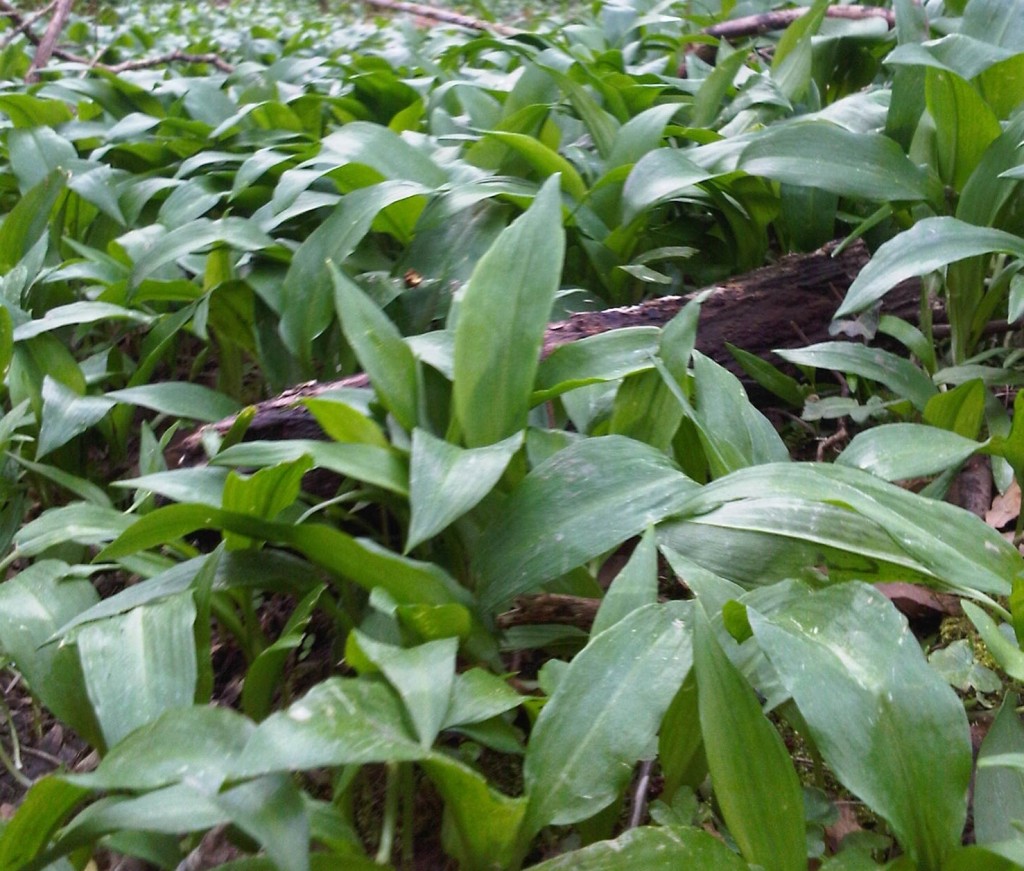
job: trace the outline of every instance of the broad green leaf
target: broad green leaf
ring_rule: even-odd
[[[660,204],[676,198],[697,184],[714,177],[715,173],[696,164],[681,151],[669,148],[654,150],[639,159],[631,171],[623,187],[624,222],[628,223],[642,213]]]
[[[0,266],[5,273],[23,258],[46,233],[51,214],[65,187],[65,175],[55,171],[22,196],[4,217],[0,229]]]
[[[279,871],[308,871],[310,864],[309,844],[310,828],[302,793],[289,773],[278,773],[211,795],[212,800],[238,828],[261,844],[269,857]]]
[[[461,449],[431,435],[425,430],[417,428],[413,431],[409,480],[411,517],[405,552],[434,536],[475,506],[493,489],[523,442],[523,433],[517,433],[495,444],[473,449]]]
[[[456,759],[442,753],[434,753],[419,763],[445,801],[445,819],[451,823],[457,848],[454,852],[460,868],[472,871],[501,867],[516,867],[521,861],[525,848],[518,836],[526,808],[526,798],[510,798],[493,789],[481,774]]]
[[[684,406],[688,414],[697,426],[714,477],[718,477],[743,467],[765,463],[785,461],[789,458],[788,450],[778,434],[767,419],[751,404],[740,381],[726,369],[695,350],[692,354],[695,395],[694,407]],[[675,392],[679,398],[684,399],[678,387]]]
[[[32,784],[22,799],[14,815],[0,833],[0,868],[16,871],[36,857],[57,829],[74,808],[87,795],[87,790],[69,783],[56,776],[44,776]]]
[[[442,185],[448,180],[444,169],[413,145],[410,141],[387,128],[378,124],[357,121],[345,125],[342,129],[324,138],[321,144],[322,150],[319,159],[323,161],[332,160],[341,165],[348,163],[361,163],[373,168],[386,178],[410,180],[431,187]]]
[[[88,580],[69,577],[70,566],[52,559],[35,563],[0,586],[0,650],[17,668],[35,697],[56,716],[73,727],[87,740],[94,742],[100,738],[91,704],[85,692],[77,656],[72,648],[50,642],[60,627],[95,604],[99,598]]]
[[[241,405],[223,394],[198,384],[168,381],[112,391],[106,394],[106,398],[147,408],[164,414],[207,422],[214,422],[241,411]]]
[[[776,367],[759,357],[726,342],[726,348],[747,375],[754,379],[759,385],[796,408],[801,408],[804,404],[804,392],[797,380],[781,371]]]
[[[683,418],[683,409],[671,390],[657,371],[646,371],[633,374],[624,380],[616,393],[607,427],[607,433],[626,436],[648,444],[667,453]]]
[[[13,337],[14,341],[22,341],[45,332],[68,326],[78,326],[104,320],[122,320],[142,324],[152,323],[153,318],[145,313],[108,303],[90,301],[72,303],[50,309],[44,316],[20,325],[14,330]]]
[[[977,439],[983,425],[986,391],[982,379],[974,379],[963,383],[950,390],[938,393],[929,400],[925,407],[923,417],[925,422],[969,439]]]
[[[152,722],[140,727],[111,750],[94,771],[66,777],[69,782],[89,789],[111,791],[147,791],[186,781],[215,791],[228,779],[242,751],[255,729],[252,723],[230,708],[206,706],[193,706],[169,709]]]
[[[274,694],[280,684],[288,658],[301,647],[314,611],[325,589],[325,585],[317,585],[299,601],[277,639],[258,654],[247,671],[242,689],[241,701],[243,709],[247,715],[258,721],[263,719],[270,713]]]
[[[1010,640],[1010,635],[1002,632],[998,624],[982,609],[972,602],[964,601],[962,605],[964,612],[974,625],[996,663],[1008,675],[1018,681],[1024,680],[1024,653],[1016,643]]]
[[[201,468],[181,468],[163,472],[159,472],[114,482],[111,486],[145,491],[159,495],[169,500],[182,502],[186,501],[199,502],[220,508],[225,481],[229,473],[227,469],[212,467]]]
[[[442,728],[481,722],[519,706],[524,699],[504,679],[479,668],[473,668],[456,675],[452,689],[450,702]]]
[[[972,0],[965,8],[961,31],[964,35],[976,37],[982,41],[1018,52],[1024,51],[1024,2],[1020,0]]]
[[[538,139],[519,133],[496,130],[485,134],[509,147],[523,158],[542,177],[546,178],[560,173],[562,189],[580,203],[586,198],[588,191],[586,184],[573,165],[556,151],[548,147]]]
[[[475,268],[459,304],[456,327],[453,396],[454,412],[468,447],[476,447],[501,441],[524,427],[544,332],[560,281],[564,249],[560,195],[556,176],[544,184],[530,208],[503,232]]]
[[[893,481],[935,475],[959,465],[982,447],[978,442],[943,429],[919,424],[902,423],[878,426],[857,434],[837,459],[836,463],[862,469],[889,481]]]
[[[714,794],[730,833],[748,862],[762,866],[767,871],[802,871],[806,866],[805,828],[801,787],[788,752],[779,735],[765,717],[754,691],[720,646],[702,609],[697,605],[693,643],[693,659],[697,682],[700,723]]]
[[[197,663],[193,629],[196,613],[192,595],[187,593],[165,599],[159,603],[134,609],[126,614],[91,623],[80,629],[76,638],[86,690],[91,701],[107,747],[112,747],[132,731],[154,720],[168,709],[190,705],[194,698],[197,676]]]
[[[861,376],[882,383],[900,397],[910,400],[917,408],[923,410],[930,399],[937,393],[937,388],[929,377],[909,361],[890,352],[850,342],[825,342],[798,349],[776,349],[774,353],[793,364],[837,371]]]
[[[948,684],[930,667],[905,620],[882,594],[864,584],[850,583],[814,592],[794,585],[778,606],[759,613],[754,604],[747,612],[756,639],[799,708],[825,761],[843,784],[887,820],[902,846],[921,868],[938,869],[944,856],[959,843],[967,811],[966,799],[971,769],[970,736],[964,708]]]
[[[906,156],[895,142],[882,135],[853,133],[827,122],[814,121],[773,126],[760,133],[744,150],[740,158],[739,168],[751,174],[794,185],[818,188],[843,196],[882,202],[926,199],[929,195],[928,177]]]
[[[20,554],[27,556],[35,556],[55,546],[72,542],[85,545],[95,545],[109,542],[116,538],[132,524],[131,518],[112,508],[84,503],[72,503],[67,505],[49,509],[40,516],[21,527],[15,535],[15,545]]]
[[[225,481],[222,496],[222,506],[224,510],[272,521],[284,510],[294,504],[300,493],[302,479],[312,466],[312,461],[307,455],[296,460],[261,469],[251,475],[244,476],[232,471]],[[253,542],[245,537],[226,533],[225,543],[228,550],[241,549],[252,546]]]
[[[660,452],[644,444],[618,435],[582,440],[562,450],[533,470],[504,503],[500,516],[486,529],[477,549],[476,565],[480,581],[480,605],[485,612],[492,612],[520,594],[560,576],[674,513],[697,487]]]
[[[795,559],[798,565],[809,557],[813,565],[822,562],[813,555],[827,548],[827,561],[842,568],[841,556],[863,554],[869,560],[857,570],[877,571],[879,561],[902,566],[957,591],[1008,595],[1021,561],[1014,548],[995,531],[964,509],[913,494],[864,472],[838,465],[785,463],[746,468],[690,493],[689,499],[673,511],[680,518],[660,526],[658,540],[728,579],[739,580],[734,571],[746,533],[757,533],[746,544],[753,548],[749,558],[755,559],[760,548],[760,566],[767,568],[776,545],[783,551],[811,547]],[[720,523],[720,538],[712,534]],[[785,571],[796,572],[791,561]],[[721,549],[732,549],[726,558]]]
[[[658,566],[656,540],[653,528],[648,528],[627,562],[613,580],[601,604],[591,629],[591,637],[595,636],[639,608],[657,602],[658,584]]]
[[[962,190],[990,144],[1000,136],[1002,131],[999,120],[972,85],[954,73],[931,68],[926,71],[926,105],[936,126],[936,141],[939,173],[944,182],[957,191]]]
[[[524,776],[529,803],[524,824],[526,833],[534,833],[547,824],[565,825],[588,819],[615,800],[630,779],[632,767],[656,735],[661,719],[691,666],[690,604],[675,602],[641,607],[595,638],[573,660],[553,696],[543,708],[533,729],[524,764]]]
[[[345,679],[334,677],[322,682],[285,710],[272,715],[258,725],[236,764],[234,774],[240,778],[278,771],[291,771],[342,765],[418,760],[429,754],[407,727],[402,702],[388,685],[364,679]]]
[[[987,845],[1021,838],[1017,824],[1024,822],[1024,769],[986,766],[986,761],[999,755],[1024,753],[1024,728],[1016,711],[1016,696],[1012,693],[1007,695],[980,748],[974,786],[973,807],[975,837],[978,844]]]
[[[405,649],[377,641],[357,630],[349,636],[349,644],[355,641],[361,654],[380,670],[401,698],[424,749],[429,749],[439,733],[449,707],[455,672],[455,664],[458,642],[454,638],[443,639]]]
[[[213,245],[225,245],[233,249],[243,251],[256,251],[270,247],[274,244],[272,239],[257,228],[253,222],[239,217],[228,217],[213,221],[203,218],[195,220],[160,237],[146,250],[144,258],[133,266],[130,286],[135,287],[162,267]]]
[[[402,459],[393,451],[366,444],[334,443],[316,440],[291,439],[278,441],[241,442],[218,453],[210,462],[216,465],[254,467],[263,467],[296,460],[309,455],[315,467],[329,470],[405,496],[409,490],[408,471]]]
[[[416,425],[418,404],[418,376],[416,359],[392,321],[380,309],[352,280],[329,261],[328,265],[334,287],[335,307],[345,336],[369,377],[381,401],[403,427],[410,432]]]
[[[81,395],[48,375],[43,380],[41,395],[43,403],[43,415],[35,457],[40,460],[103,419],[116,403],[107,397]]]
[[[295,253],[284,281],[279,331],[285,345],[291,353],[303,360],[308,360],[312,343],[330,324],[333,312],[332,285],[327,263],[344,264],[369,231],[378,214],[387,207],[412,197],[428,193],[427,189],[416,183],[395,180],[360,189],[346,195],[330,216],[306,238]]]
[[[1024,258],[1024,240],[1010,233],[986,227],[979,227],[951,217],[944,216],[922,219],[910,229],[883,244],[853,283],[836,314],[837,318],[864,310],[901,281],[930,273],[965,258],[994,253],[1005,253]]]
[[[747,871],[749,866],[717,838],[700,829],[645,826],[629,830],[614,840],[603,841],[561,855],[530,867],[535,871],[633,871],[640,868],[646,871],[676,871],[681,868],[710,869],[717,871]]]
[[[657,351],[661,331],[653,327],[631,327],[609,331],[559,346],[540,363],[531,404],[538,404],[580,386],[619,379],[651,367],[651,358]]]
[[[355,539],[328,525],[311,523],[296,526],[223,511],[199,504],[182,504],[164,507],[141,517],[101,553],[97,559],[112,559],[179,539],[200,529],[223,529],[258,539],[280,543],[296,549],[313,562],[342,578],[347,578],[369,590],[381,586],[399,603],[447,604],[468,601],[468,594],[439,566],[402,557],[369,540]]]
[[[337,442],[364,444],[387,449],[389,445],[387,438],[375,422],[351,405],[329,398],[318,397],[303,400],[302,404],[312,413],[320,426],[329,437]]]

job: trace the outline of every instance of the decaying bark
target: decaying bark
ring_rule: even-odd
[[[43,36],[38,44],[26,78],[27,82],[34,82],[38,80],[39,70],[46,66],[55,49],[57,41],[71,11],[74,0],[58,0],[52,16]]]
[[[837,243],[831,243],[815,253],[783,256],[778,262],[714,286],[702,305],[696,348],[738,373],[739,369],[726,348],[726,342],[766,359],[775,348],[794,348],[829,339],[829,323],[844,293],[870,257],[865,246],[859,242],[833,257]],[[246,440],[268,440],[323,437],[318,425],[299,401],[341,388],[369,386],[364,374],[335,381],[303,383],[259,404],[245,436]],[[578,314],[548,327],[543,344],[542,357],[561,345],[622,327],[650,325],[664,326],[700,291],[688,295],[656,298],[634,306]],[[194,465],[204,461],[202,442],[204,432],[211,428],[225,434],[235,421],[232,417],[193,432],[173,445],[168,456],[172,467]],[[920,284],[908,281],[885,296],[883,311],[917,322]]]

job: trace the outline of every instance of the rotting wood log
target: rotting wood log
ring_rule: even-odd
[[[831,243],[816,252],[783,256],[778,262],[716,284],[702,305],[696,348],[738,374],[740,370],[726,348],[726,342],[768,360],[775,348],[793,348],[830,339],[829,328],[834,312],[847,289],[870,257],[862,242],[852,245],[833,257],[838,243]],[[325,437],[313,417],[299,402],[341,388],[369,386],[366,375],[358,374],[340,380],[304,383],[257,404],[244,440],[272,440]],[[548,327],[543,343],[542,358],[561,345],[618,328],[643,325],[664,326],[700,291],[684,295],[655,298],[634,306],[580,313]],[[236,419],[232,417],[206,426],[175,440],[167,451],[170,468],[196,465],[204,462],[203,435],[210,429],[226,434]],[[884,298],[882,311],[916,322],[919,314],[920,286],[916,280],[899,285]]]

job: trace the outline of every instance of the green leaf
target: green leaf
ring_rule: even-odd
[[[388,685],[363,679],[344,679],[334,677],[322,682],[284,711],[273,714],[260,724],[244,749],[234,771],[235,777],[246,777],[278,771],[291,771],[342,765],[418,760],[429,754],[407,727],[402,702]]]
[[[1024,653],[1016,643],[1010,640],[1010,633],[1004,634],[997,623],[983,610],[972,602],[964,601],[962,605],[964,612],[975,626],[989,652],[1000,668],[1016,681],[1024,680]]]
[[[592,640],[574,659],[534,725],[524,764],[524,776],[529,803],[524,828],[531,834],[548,824],[564,825],[588,819],[616,799],[631,777],[631,766],[643,755],[691,664],[690,603],[675,602],[641,607]]]
[[[76,637],[85,685],[107,746],[112,747],[133,730],[154,720],[170,708],[190,705],[194,698],[197,676],[197,664],[193,630],[196,614],[192,593],[185,593],[129,612],[84,626]]]
[[[922,219],[911,228],[880,246],[871,260],[854,281],[835,316],[842,317],[865,309],[883,296],[892,288],[906,279],[925,275],[965,258],[993,253],[1006,253],[1024,258],[1024,239],[1000,230],[972,225],[951,217],[944,216]]]
[[[455,335],[453,406],[467,446],[476,447],[501,441],[524,427],[544,332],[559,284],[565,244],[557,177],[544,184],[530,208],[503,232],[475,268],[459,304]]]
[[[929,377],[909,361],[887,351],[850,342],[825,342],[798,349],[777,349],[772,352],[791,363],[857,375],[882,383],[900,397],[910,400],[917,408],[923,410],[937,389]]]
[[[486,137],[496,139],[520,155],[543,179],[560,173],[562,189],[580,203],[586,198],[588,191],[587,185],[573,165],[556,151],[548,147],[538,139],[524,134],[497,130],[487,133]]]
[[[667,545],[721,576],[747,584],[795,576],[800,570],[826,562],[842,576],[869,576],[885,565],[901,567],[900,575],[912,570],[934,583],[962,592],[1008,595],[1020,565],[1019,553],[995,531],[967,511],[906,491],[862,471],[838,465],[785,463],[753,467],[735,472],[694,492],[674,513],[682,519],[665,522],[659,527],[659,544]]]
[[[105,397],[120,402],[145,407],[163,414],[206,422],[215,422],[241,411],[242,405],[222,394],[198,384],[168,381],[111,391]]]
[[[931,426],[909,423],[880,425],[857,434],[837,459],[837,463],[862,469],[889,481],[893,481],[935,475],[959,465],[982,447],[979,443],[952,432]]]
[[[658,586],[658,566],[656,540],[653,527],[648,527],[625,566],[621,569],[612,582],[601,604],[591,629],[591,637],[595,636],[641,607],[657,602]]]
[[[406,345],[394,324],[369,297],[330,261],[328,265],[334,287],[336,309],[344,334],[370,379],[381,401],[405,430],[411,431],[416,425],[418,414],[418,364],[410,348]]]
[[[148,324],[154,321],[152,317],[141,312],[113,304],[94,301],[83,301],[55,307],[47,311],[44,316],[19,325],[13,332],[13,341],[23,341],[39,334],[69,326],[79,326],[105,320],[124,320],[139,324]]]
[[[315,609],[326,587],[318,584],[299,601],[277,639],[258,654],[246,674],[241,697],[242,708],[248,716],[258,721],[263,719],[270,713],[274,694],[280,683],[288,659],[301,647]]]
[[[747,861],[771,871],[802,871],[806,866],[805,828],[801,787],[787,750],[779,735],[764,716],[754,691],[720,646],[702,609],[697,606],[693,642],[693,656],[697,679],[699,712],[705,750],[716,800],[731,834]]]
[[[988,766],[988,760],[1001,755],[1024,753],[1024,730],[1016,710],[1016,696],[1012,693],[1007,695],[981,746],[978,757],[978,768],[975,775],[973,806],[975,836],[978,844],[987,845],[1020,838],[1019,824],[1024,821],[1024,769]]]
[[[5,216],[0,227],[0,268],[5,274],[27,254],[39,240],[45,236],[52,211],[65,188],[65,176],[59,172],[53,172],[23,195]]]
[[[966,799],[971,770],[971,747],[967,720],[960,700],[940,676],[930,668],[907,623],[883,595],[868,585],[852,582],[813,592],[794,584],[778,605],[760,613],[753,602],[747,612],[755,637],[797,705],[825,761],[842,783],[887,820],[902,846],[921,869],[938,869],[944,856],[959,843],[966,816]]]
[[[984,418],[986,395],[984,382],[980,379],[973,379],[963,383],[948,391],[937,393],[926,404],[923,415],[925,422],[957,434],[969,439],[976,439],[980,433]]]
[[[653,327],[628,327],[599,334],[559,346],[540,363],[531,404],[539,404],[578,387],[594,383],[616,380],[652,368],[651,358],[657,351],[661,331]]]
[[[637,216],[655,206],[676,198],[687,192],[695,185],[714,177],[715,173],[696,164],[677,149],[661,148],[654,150],[640,158],[630,172],[623,187],[624,223],[629,223]]]
[[[42,424],[40,428],[36,458],[41,459],[102,420],[116,403],[107,397],[83,396],[48,375],[43,380],[41,395],[43,402]]]
[[[704,355],[694,351],[692,355],[694,369],[695,407],[690,407],[678,386],[675,392],[696,425],[714,477],[718,477],[743,467],[788,460],[789,452],[781,438],[769,422],[750,402],[740,381],[726,369]]]
[[[239,443],[220,452],[210,462],[216,465],[251,467],[264,467],[297,460],[304,456],[311,457],[314,467],[332,471],[404,496],[408,495],[409,487],[408,472],[404,462],[394,451],[366,444],[334,443],[316,440],[290,439],[289,440]]]
[[[434,753],[419,763],[445,801],[445,822],[450,821],[458,847],[454,852],[460,867],[466,871],[481,871],[496,867],[517,867],[526,848],[520,843],[519,832],[526,808],[526,798],[510,798],[493,789],[482,775],[455,759],[442,753]]]
[[[926,105],[936,127],[936,144],[940,177],[957,192],[962,190],[990,144],[1000,136],[1002,131],[998,118],[974,87],[958,75],[948,71],[929,68],[926,72]]]
[[[288,773],[279,773],[237,786],[232,789],[211,795],[211,800],[236,826],[263,846],[268,856],[279,871],[308,871],[310,865],[309,842],[309,824],[302,792]]]
[[[520,594],[570,571],[675,512],[697,485],[676,469],[664,454],[644,444],[618,435],[582,440],[562,450],[533,470],[504,503],[500,516],[484,532],[476,554],[481,609],[490,613]],[[564,498],[567,492],[574,494],[572,500]]]
[[[747,871],[749,866],[719,840],[703,830],[687,828],[646,826],[629,830],[614,840],[603,841],[561,855],[531,867],[532,871],[633,871],[640,868],[646,871],[676,871],[681,868],[710,869],[717,871]]]
[[[447,712],[444,721],[443,728],[482,722],[519,706],[524,699],[503,679],[479,668],[473,668],[456,675]]]
[[[429,749],[439,733],[449,707],[455,672],[455,664],[458,642],[452,638],[438,640],[406,649],[378,642],[357,630],[349,636],[349,644],[355,642],[362,655],[381,671],[402,699],[423,748]]]
[[[93,772],[66,776],[69,782],[89,789],[111,791],[149,791],[185,781],[215,791],[228,779],[255,727],[251,722],[230,708],[206,706],[192,706],[167,710],[153,721],[134,731],[109,752]]]
[[[750,174],[793,185],[817,188],[843,196],[880,202],[927,199],[930,193],[927,176],[906,156],[894,141],[880,134],[854,133],[827,122],[812,121],[773,126],[760,133],[742,152],[738,167]]]
[[[262,469],[249,476],[243,476],[235,472],[230,473],[225,481],[222,496],[222,507],[226,510],[271,521],[275,520],[282,511],[294,504],[300,493],[303,477],[313,464],[308,455],[298,459]],[[252,546],[254,542],[243,536],[237,536],[229,533],[224,536],[227,550],[236,550]]]
[[[412,197],[428,193],[427,189],[416,183],[396,180],[357,190],[347,194],[332,214],[309,235],[294,254],[284,282],[279,331],[284,344],[292,354],[308,362],[312,343],[330,324],[334,308],[331,291],[332,285],[327,263],[344,264],[370,229],[378,214],[387,207]]]
[[[411,520],[405,549],[406,553],[441,531],[480,502],[497,484],[511,460],[524,442],[521,432],[493,445],[474,449],[461,449],[431,435],[425,430],[417,428],[413,432],[410,460],[410,496]]]
[[[325,397],[303,399],[302,404],[311,412],[320,426],[329,437],[337,442],[364,444],[386,449],[390,446],[387,438],[376,423],[351,405],[344,402]]]
[[[47,844],[53,834],[73,809],[87,795],[87,790],[71,784],[56,776],[46,776],[35,782],[24,796],[14,816],[10,819],[0,835],[0,868],[16,871],[36,857]]]
[[[164,266],[175,262],[184,257],[214,245],[223,245],[239,251],[255,251],[271,247],[274,243],[272,239],[256,227],[254,222],[243,218],[227,217],[215,221],[200,218],[167,233],[159,238],[146,250],[143,258],[134,264],[131,275],[131,286],[136,287]]]
[[[52,559],[35,563],[0,586],[0,649],[15,665],[35,697],[57,717],[74,728],[90,743],[100,740],[98,726],[82,682],[81,669],[74,648],[51,642],[58,630],[66,623],[98,602],[96,591],[87,580],[69,577],[70,566]]]

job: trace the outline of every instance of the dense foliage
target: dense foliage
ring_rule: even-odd
[[[228,832],[246,869],[412,867],[427,819],[454,868],[800,868],[991,869],[1024,865],[1024,736],[1014,694],[1024,676],[1024,567],[1014,542],[942,498],[969,457],[987,456],[1001,491],[1024,469],[1024,400],[1007,400],[1022,379],[1014,326],[1024,312],[1024,101],[1024,1],[896,0],[893,20],[828,18],[820,1],[783,31],[719,42],[702,29],[772,5],[620,0],[508,36],[319,12],[316,3],[194,2],[83,8],[39,82],[25,85],[34,47],[10,25],[0,53],[0,366],[3,370],[0,649],[40,704],[98,752],[96,769],[38,780],[0,832],[0,869],[81,868],[103,849],[174,869],[209,830]],[[793,430],[779,434],[729,371],[695,349],[699,297],[663,329],[636,326],[567,345],[538,361],[546,324],[569,313],[690,290],[836,238],[866,238],[875,253],[838,308],[839,330],[860,337],[782,353],[788,372],[739,353],[748,375],[789,409]],[[344,387],[303,400],[325,439],[245,440],[254,402],[301,381],[365,371],[373,387]],[[875,582],[911,581],[963,600],[962,638],[932,655]],[[518,596],[541,591],[601,600],[592,628],[499,623]],[[233,428],[205,432],[207,465],[168,469],[163,451],[183,428],[237,414]],[[832,463],[791,461],[799,434],[824,435],[837,419],[857,433]],[[923,278],[920,322],[877,316],[876,303],[904,279]],[[843,802],[860,808],[860,825],[838,845],[822,836]],[[224,67],[182,59],[130,69],[124,63],[170,52],[220,55]],[[974,761],[968,717],[992,723]],[[932,330],[938,300],[949,330]],[[645,803],[652,772],[661,792]]]

